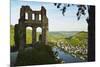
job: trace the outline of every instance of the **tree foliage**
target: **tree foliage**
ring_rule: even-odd
[[[87,8],[88,6],[85,5],[76,5],[78,7],[78,12],[76,14],[77,15],[77,18],[79,20],[82,15],[86,15],[86,12],[85,12],[88,8]],[[61,12],[62,11],[63,16],[65,16],[66,8],[71,6],[75,6],[74,4],[61,4],[61,3],[54,3],[54,4],[56,7],[59,8]],[[64,7],[61,7],[61,5]],[[61,8],[61,9],[60,8]]]

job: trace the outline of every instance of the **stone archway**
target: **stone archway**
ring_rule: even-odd
[[[46,9],[42,6],[40,11],[34,11],[28,6],[22,6],[20,10],[20,16],[19,23],[15,25],[15,36],[14,37],[15,41],[15,45],[19,45],[19,49],[23,49],[26,43],[26,27],[31,27],[32,29],[32,44],[33,46],[36,42],[36,28],[39,27],[42,29],[42,32],[40,37],[41,41],[42,44],[47,45],[47,39],[48,25],[48,19],[46,15]],[[34,13],[34,19],[32,19],[33,17],[32,16]],[[24,17],[26,17],[25,13],[26,14],[27,12],[27,18]]]

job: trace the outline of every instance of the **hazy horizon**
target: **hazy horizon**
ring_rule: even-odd
[[[63,30],[59,31],[55,30],[57,31],[47,31],[50,32],[82,32],[80,31],[89,32],[87,31],[81,30],[77,30],[65,31]],[[37,29],[37,32],[40,32],[41,31],[40,26],[38,31]],[[26,29],[31,30],[33,29],[29,27]],[[14,24],[13,26],[15,26]]]

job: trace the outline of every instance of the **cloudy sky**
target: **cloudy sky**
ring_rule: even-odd
[[[82,16],[80,20],[78,22],[77,17],[76,15],[77,11],[78,8],[75,6],[68,7],[66,10],[65,16],[63,16],[60,10],[61,9],[57,9],[56,6],[55,7],[53,3],[47,3],[41,2],[43,3],[39,2],[29,1],[30,2],[15,0],[11,0],[11,24],[13,25],[18,24],[18,21],[20,13],[20,9],[22,5],[28,5],[34,10],[40,10],[42,5],[43,6],[46,8],[47,12],[47,16],[49,20],[49,31],[87,31],[87,27],[88,25],[85,19],[87,18],[88,14],[86,16]]]

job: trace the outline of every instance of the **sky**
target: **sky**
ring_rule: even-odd
[[[65,16],[63,16],[61,11],[59,10],[61,9],[57,9],[56,6],[55,7],[53,3],[40,2],[28,1],[13,0],[11,0],[11,25],[19,24],[18,23],[18,21],[20,13],[20,9],[22,5],[26,5],[31,6],[29,7],[33,10],[40,10],[42,5],[43,6],[46,8],[47,12],[47,16],[49,21],[48,20],[49,26],[49,31],[87,31],[88,25],[86,21],[86,19],[88,15],[87,11],[86,14],[86,15],[81,17],[81,18],[78,22],[76,14],[78,9],[77,6],[71,6],[66,9],[66,11]],[[63,6],[62,4],[61,8]]]

